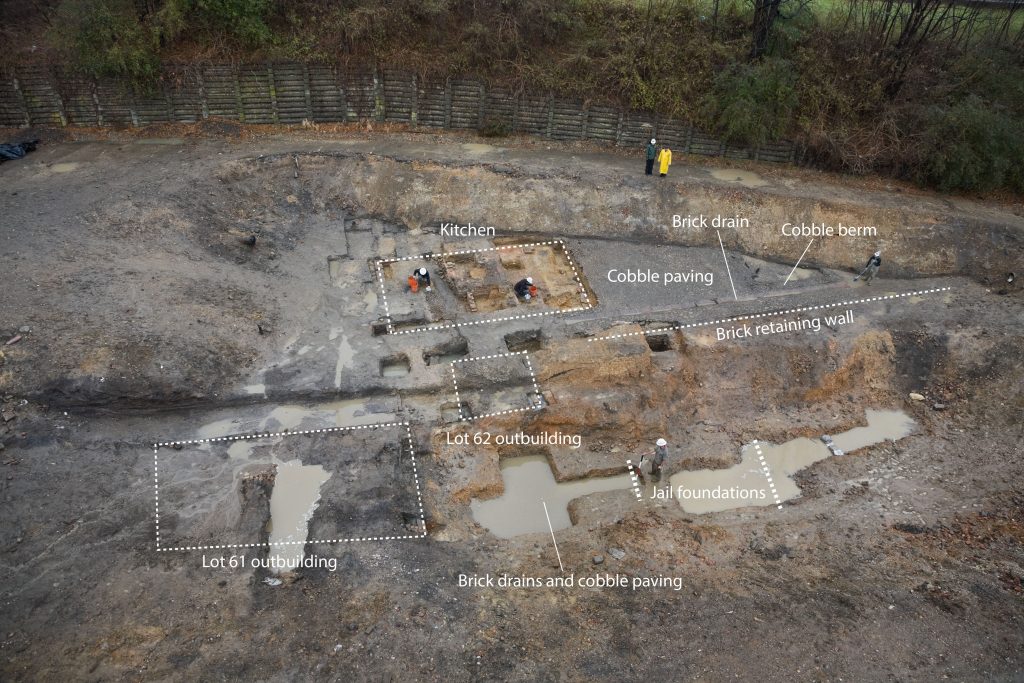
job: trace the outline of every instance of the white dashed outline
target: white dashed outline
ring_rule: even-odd
[[[156,546],[156,552],[229,549],[314,544],[327,544],[399,540],[425,538],[427,533],[423,500],[410,422],[392,422],[342,427],[236,435],[200,439],[158,442],[153,444],[154,462],[154,478]],[[158,477],[158,455],[160,447],[168,447],[219,442],[337,432],[404,426],[413,470],[421,532],[417,534],[398,534],[394,535],[293,541],[237,543],[160,548],[159,492]]]
[[[540,396],[540,390],[537,378],[527,351],[520,351],[501,354],[494,354],[453,360],[450,364],[451,377],[459,413],[459,421],[470,421],[495,416],[532,411],[537,411],[543,408],[543,405],[534,405],[529,407],[492,412],[467,418],[463,411],[455,371],[455,364],[474,361],[517,356],[521,355],[525,357],[526,364],[535,393]]]
[[[759,441],[755,439],[752,444],[760,462],[763,472],[766,477],[777,506],[780,510],[783,508],[781,499],[778,493],[766,461],[762,452]]]
[[[801,307],[778,311],[735,316],[707,322],[693,323],[612,335],[591,338],[587,341],[592,342],[633,336],[654,334],[693,328],[710,326],[730,322],[783,315],[794,313],[861,304],[921,295],[950,291],[953,287],[942,287],[899,294],[874,297],[835,303]]]
[[[564,240],[557,239],[548,241],[508,245],[479,249],[435,253],[427,253],[414,256],[381,259],[377,259],[375,263],[384,309],[384,318],[387,322],[388,334],[406,334],[447,329],[498,322],[572,313],[592,309],[593,304],[588,295]],[[550,245],[560,245],[573,273],[573,278],[579,287],[581,298],[586,305],[572,308],[493,318],[475,321],[431,324],[406,330],[395,331],[388,305],[383,274],[383,264],[416,260],[427,260],[459,255]]]
[[[382,261],[378,260],[376,263],[376,269],[383,303],[385,310],[385,319],[387,322],[387,326],[388,334],[393,334],[394,331],[391,319],[388,313],[388,309],[387,296],[383,278],[382,265]]]
[[[634,491],[637,499],[642,500],[642,495],[638,477],[635,470],[639,467],[639,465],[635,468],[630,459],[626,459],[626,466],[631,477]]]
[[[456,375],[455,372],[455,364],[454,360],[450,365],[451,376],[454,388],[456,401],[459,415],[459,420],[460,422],[465,420],[458,388]]]

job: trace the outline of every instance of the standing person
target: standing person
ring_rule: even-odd
[[[419,267],[413,274],[418,284],[423,285],[427,292],[431,291],[431,279],[429,273],[425,267]]]
[[[667,442],[663,437],[656,440],[656,447],[653,454],[651,470],[652,478],[656,481],[660,481],[662,471],[665,461],[668,457]]]
[[[659,167],[660,177],[665,177],[667,174],[672,161],[672,151],[668,148],[662,148],[657,155],[657,160],[659,163]]]
[[[864,277],[866,284],[870,284],[871,280],[876,276],[881,264],[880,251],[876,251],[868,260],[864,269],[861,274],[854,278],[856,282],[859,278]]]
[[[645,174],[649,176],[653,174],[653,167],[657,156],[656,141],[653,137],[646,147],[646,161]]]

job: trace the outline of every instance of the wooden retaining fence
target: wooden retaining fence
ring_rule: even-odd
[[[422,80],[410,73],[393,69],[353,69],[325,64],[275,63],[244,65],[214,65],[187,68],[167,67],[158,90],[144,97],[134,96],[117,82],[93,79],[42,65],[25,65],[0,75],[0,127],[45,126],[136,126],[172,122],[190,123],[213,117],[263,124],[335,123],[374,120],[437,128],[479,130],[486,128],[562,140],[596,140],[639,149],[652,136],[677,152],[777,162],[793,162],[794,144],[783,141],[750,148],[730,146],[678,120],[606,106],[561,99],[551,95],[521,94],[468,79]]]

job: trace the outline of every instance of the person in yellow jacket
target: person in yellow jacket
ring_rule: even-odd
[[[665,177],[672,162],[672,153],[670,149],[666,148],[662,148],[658,153],[657,160],[659,164],[659,169],[660,177]]]

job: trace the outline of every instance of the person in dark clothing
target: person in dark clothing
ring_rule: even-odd
[[[864,269],[861,274],[856,277],[855,281],[859,280],[862,276],[865,280],[866,284],[870,284],[871,280],[876,276],[881,264],[880,251],[877,251],[869,258]]]
[[[645,460],[649,460],[651,464],[650,468],[650,472],[653,482],[660,482],[665,462],[668,456],[667,442],[663,437],[656,440],[656,447],[652,453],[642,455],[638,469],[643,477],[643,468]]]
[[[657,157],[656,141],[653,137],[646,147],[646,158],[645,175],[652,175],[656,157]]]
[[[425,267],[421,267],[414,271],[414,276],[420,285],[424,286],[426,291],[431,291],[431,279],[429,273]]]
[[[660,481],[665,461],[668,455],[667,442],[664,438],[659,438],[656,442],[656,446],[652,458],[652,476],[656,481]]]
[[[533,285],[533,277],[527,277],[514,284],[514,290],[516,295],[521,298],[528,300],[532,298],[532,291],[536,291]]]

